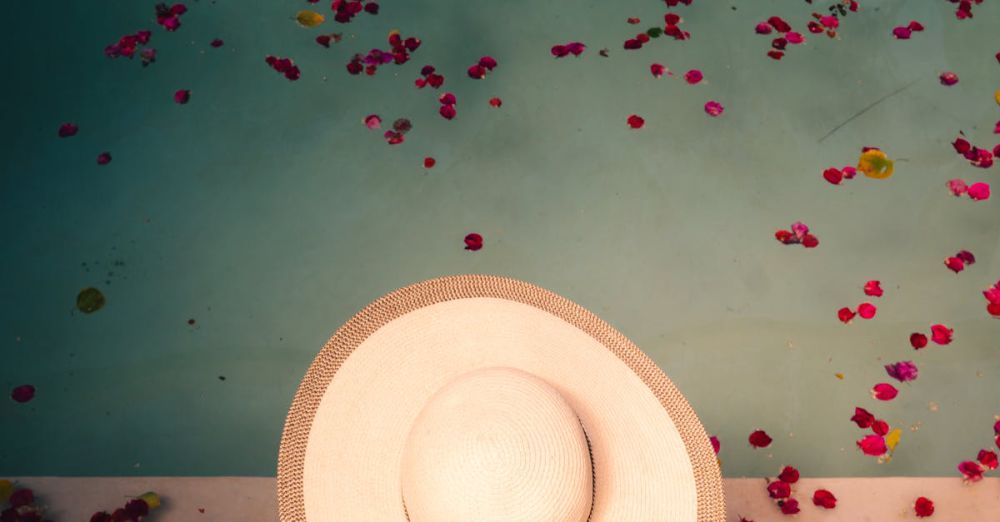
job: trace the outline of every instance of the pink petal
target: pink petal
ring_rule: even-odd
[[[878,383],[872,389],[873,397],[878,400],[887,401],[894,399],[898,395],[898,390],[890,384],[886,383]]]
[[[714,436],[710,436],[710,442],[716,455],[720,452],[721,447],[721,443],[717,437],[713,435]]]
[[[868,435],[855,442],[865,455],[874,456],[883,456],[888,450],[884,437],[877,435]]]
[[[766,35],[771,33],[773,29],[771,25],[766,22],[761,22],[756,25],[755,30],[756,34]],[[1000,60],[1000,58],[997,59]]]
[[[379,129],[381,124],[381,119],[378,115],[372,114],[365,117],[363,121],[367,128],[371,130]]]
[[[785,38],[789,44],[801,44],[805,41],[805,37],[800,33],[792,31],[785,34]]]
[[[953,179],[946,182],[949,189],[954,196],[960,196],[964,194],[968,191],[968,187],[964,181],[960,179]]]
[[[990,196],[990,185],[986,183],[978,182],[968,186],[968,196],[974,200],[987,200]]]

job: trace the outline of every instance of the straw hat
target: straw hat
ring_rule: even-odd
[[[397,290],[375,301],[338,329],[311,365],[295,396],[282,435],[278,466],[279,518],[285,522],[364,521],[404,522],[547,521],[724,521],[725,511],[720,471],[709,438],[689,404],[656,364],[618,331],[583,308],[544,289],[512,279],[493,276],[471,275],[435,279]]]

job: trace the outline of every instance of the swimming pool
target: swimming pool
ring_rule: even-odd
[[[499,273],[546,287],[597,313],[642,347],[684,392],[709,432],[719,437],[724,476],[770,476],[785,463],[810,476],[959,476],[955,466],[993,444],[994,415],[1000,414],[998,328],[980,292],[1000,279],[1000,221],[996,201],[952,196],[947,181],[993,182],[998,167],[975,168],[951,146],[962,131],[972,144],[991,150],[997,143],[1000,44],[989,32],[1000,11],[996,1],[974,6],[974,19],[957,20],[951,2],[868,1],[841,18],[836,39],[806,31],[806,23],[834,2],[697,2],[668,9],[663,2],[384,2],[379,13],[306,30],[293,20],[300,8],[330,14],[327,3],[191,1],[176,32],[158,26],[152,3],[69,1],[58,7],[20,2],[7,7],[10,69],[0,216],[5,232],[1,379],[6,389],[30,383],[37,391],[30,403],[1,402],[0,472],[10,475],[273,475],[284,416],[303,372],[334,329],[379,295],[421,280],[456,273]],[[350,75],[345,68],[354,54],[385,47],[390,29],[422,40],[407,64],[383,64],[375,75]],[[903,431],[890,463],[861,454],[855,442],[866,433],[849,420],[860,406]],[[823,179],[824,169],[856,165],[863,147],[878,147],[896,162],[891,179],[857,176],[836,186]],[[151,29],[156,62],[105,57],[104,46],[141,29]],[[788,44],[780,61],[768,57],[772,39],[753,30],[770,16],[780,16],[806,37],[805,44]],[[667,11],[679,14],[690,39],[655,38],[633,51],[622,42],[662,22]],[[954,342],[914,351],[908,338],[936,323],[954,329]],[[802,220],[820,241],[816,248],[780,244],[773,234]],[[107,302],[90,315],[74,308],[78,292],[97,287]],[[884,364],[915,361],[920,378],[903,384],[886,375]],[[264,56],[292,57],[302,76],[291,82],[268,67]],[[878,307],[873,320],[838,321],[838,310],[867,302]],[[413,122],[402,143],[390,146],[381,133],[400,117]],[[441,89],[413,85],[427,63],[446,77]],[[941,262],[963,249],[975,254],[976,262],[955,274]],[[582,55],[555,58],[549,48],[577,40],[587,45]],[[499,62],[481,81],[465,74],[484,55]],[[886,381],[900,390],[891,402],[872,399],[871,386]],[[755,429],[765,429],[775,442],[753,451],[746,439]],[[456,94],[455,119],[441,118],[439,95]],[[915,19],[926,29],[895,39],[892,29]],[[56,132],[62,122],[78,124],[78,134],[60,139]],[[482,250],[464,249],[469,232],[483,235]],[[868,280],[881,280],[882,298],[864,295]],[[335,31],[343,37],[326,48],[313,39]],[[370,131],[362,120],[379,114],[382,129]],[[693,86],[682,77],[691,68],[705,77]],[[938,78],[948,70],[961,80],[947,87]],[[725,108],[716,118],[705,113],[710,100]],[[174,103],[177,90],[191,90],[187,104]],[[627,124],[632,114],[644,118],[642,129]],[[94,161],[105,150],[113,159],[105,166]],[[671,71],[654,78],[654,62]]]

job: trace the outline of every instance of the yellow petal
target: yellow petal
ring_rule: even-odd
[[[836,378],[842,380],[844,379],[844,374],[842,373],[835,373]]]
[[[884,179],[889,177],[893,174],[894,166],[893,161],[887,157],[882,150],[872,149],[865,152],[860,156],[857,169],[862,172],[868,177],[879,179]]]
[[[161,500],[159,496],[154,492],[150,491],[141,495],[137,498],[145,501],[148,506],[150,510],[158,508],[161,504]]]
[[[8,500],[12,494],[14,489],[13,483],[10,481],[5,479],[0,481],[0,505],[6,504]]]
[[[994,98],[997,104],[1000,105],[1000,90],[997,90],[994,94]]]
[[[325,17],[321,14],[313,11],[303,10],[296,15],[296,19],[299,24],[304,27],[309,28],[315,27],[321,24],[325,21]]]
[[[890,452],[893,452],[900,440],[902,431],[900,428],[894,428],[886,437],[886,445]]]

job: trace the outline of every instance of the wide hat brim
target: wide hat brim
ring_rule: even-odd
[[[634,521],[723,522],[725,513],[721,474],[709,437],[690,405],[657,365],[621,333],[579,305],[542,288],[510,278],[485,275],[461,275],[430,280],[391,292],[366,307],[335,332],[311,365],[294,398],[283,430],[278,461],[279,518],[284,522],[359,521],[407,521],[400,491],[400,462],[410,426],[430,397],[455,377],[477,369],[498,366],[518,368],[542,378],[561,393],[587,428],[594,470],[593,521]]]

